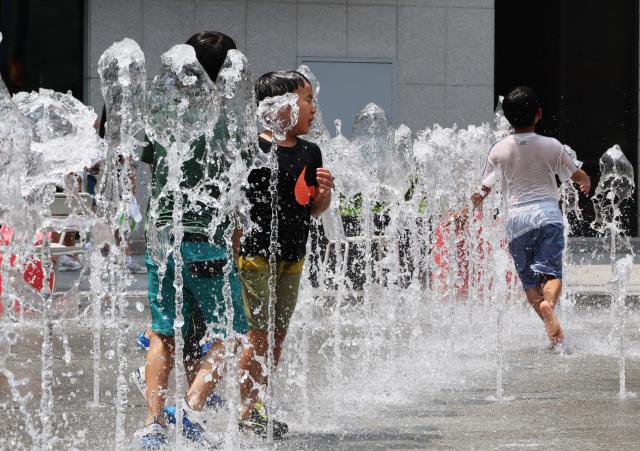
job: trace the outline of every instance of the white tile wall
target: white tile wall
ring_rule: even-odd
[[[99,113],[103,103],[96,71],[99,55],[113,42],[128,36],[137,41],[145,52],[149,78],[157,73],[160,63],[160,55],[173,45],[184,42],[196,31],[219,30],[231,36],[248,58],[256,76],[271,70],[295,69],[298,56],[388,58],[396,61],[396,127],[402,122],[416,131],[439,123],[443,126],[477,124],[491,119],[493,96],[494,0],[197,0],[87,0],[88,8],[87,39],[89,60],[84,82],[87,87],[86,101]],[[139,182],[148,182],[148,169],[143,164],[138,170]],[[143,236],[139,231],[135,236],[138,248],[142,246]],[[146,205],[146,195],[140,193],[140,202]]]
[[[420,7],[400,7],[398,17],[398,82],[403,83],[413,83],[444,84],[446,75],[445,55],[446,51],[446,8]]]
[[[195,5],[195,21],[194,32],[203,31],[218,31],[226,34],[234,40],[239,49],[244,53],[246,46],[246,4],[243,0],[229,1],[196,0]]]
[[[396,58],[396,46],[397,28],[396,24],[397,8],[389,6],[381,6],[349,5],[348,10],[348,55],[355,57],[373,57]]]
[[[92,106],[98,115],[100,116],[104,102],[101,91],[101,83],[99,78],[90,78],[87,83],[88,87],[88,95],[85,103]]]
[[[337,57],[389,58],[395,61],[397,78],[396,99],[398,121],[414,127],[423,128],[433,122],[449,125],[455,121],[461,126],[486,120],[493,108],[494,38],[494,0],[109,0],[88,0],[89,7],[87,40],[89,61],[86,75],[87,101],[98,108],[102,105],[96,71],[98,57],[109,44],[126,36],[138,41],[145,52],[150,79],[158,71],[160,54],[175,44],[182,43],[196,31],[219,30],[229,34],[248,57],[256,76],[270,70],[294,69],[300,56]]]
[[[89,63],[87,78],[98,77],[97,66],[99,58],[104,51],[113,43],[127,37],[132,39],[142,46],[142,0],[112,0],[107,2],[97,0],[88,1],[88,27],[89,33],[87,38]]]
[[[447,58],[447,83],[453,85],[493,85],[494,67],[494,11],[487,9],[449,8],[447,12],[447,42],[446,46]]]
[[[189,37],[195,32],[194,19],[194,0],[143,0],[143,48],[146,58],[147,73],[150,78],[158,74],[160,67],[160,56],[174,45],[179,44],[184,44]]]
[[[475,8],[481,8],[494,9],[495,4],[494,0],[448,0],[446,4],[450,7]]]
[[[396,6],[396,1],[394,0],[348,0],[348,3],[351,4],[357,5],[358,4],[363,5],[361,4],[372,5],[385,5]]]
[[[253,69],[253,73],[256,77],[268,71],[281,70],[294,70],[296,66],[296,49],[297,45],[296,24],[296,6],[289,3],[265,3],[249,2],[247,6],[247,50],[246,54]]]
[[[427,6],[446,7],[448,4],[448,0],[398,0],[398,6],[420,6],[424,7]]]
[[[414,132],[431,126],[435,123],[443,124],[447,118],[446,99],[446,89],[444,85],[407,85],[401,84],[398,88],[397,105],[396,109],[397,113],[397,125],[403,123],[411,128]]]
[[[451,125],[454,123],[461,127],[471,124],[479,124],[492,120],[493,108],[493,86],[447,86],[446,91],[447,119],[446,125]]]
[[[347,5],[335,4],[300,4],[298,8],[297,33],[297,53],[302,56],[347,56]]]

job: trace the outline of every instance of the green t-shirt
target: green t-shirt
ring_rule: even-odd
[[[207,159],[206,137],[203,135],[194,141],[191,146],[194,156],[183,163],[182,168],[183,173],[180,187],[184,189],[195,190],[213,199],[219,199],[220,191],[213,181],[225,170],[223,159]],[[152,188],[151,197],[159,198],[157,227],[172,223],[174,201],[172,193],[166,193],[160,198],[163,188],[167,182],[167,163],[166,159],[167,151],[163,146],[155,142],[149,142],[142,151],[141,161],[149,163],[152,169]],[[209,226],[213,219],[215,213],[215,206],[207,205],[201,201],[192,201],[191,196],[184,194],[183,199],[183,225],[185,233],[189,233],[207,235]],[[226,125],[221,120],[216,127],[213,140],[210,144],[210,150],[224,149],[229,138]],[[224,245],[223,234],[228,222],[217,227],[213,241],[216,245]]]

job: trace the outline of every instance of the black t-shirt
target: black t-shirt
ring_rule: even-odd
[[[305,256],[310,224],[311,202],[317,191],[316,169],[322,167],[322,157],[320,149],[316,144],[298,138],[295,147],[277,147],[278,161],[278,236],[279,250],[277,255],[278,259],[288,261],[297,261]],[[240,255],[249,256],[261,256],[268,257],[270,240],[272,212],[271,205],[271,197],[269,189],[271,170],[267,168],[253,169],[248,178],[248,189],[247,196],[251,205],[250,216],[255,228],[245,238]],[[271,148],[271,142],[259,137],[259,146],[263,152],[268,153]]]

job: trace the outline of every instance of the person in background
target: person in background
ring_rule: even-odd
[[[558,205],[559,197],[556,176],[563,182],[570,180],[579,184],[580,190],[584,195],[590,192],[590,178],[584,171],[578,168],[563,145],[555,139],[536,134],[534,128],[543,115],[535,92],[529,87],[521,86],[512,90],[505,98],[502,105],[505,116],[514,129],[514,133],[498,142],[490,150],[484,171],[482,185],[471,197],[474,207],[479,207],[490,192],[493,185],[498,179],[502,180],[503,191],[508,207],[507,233],[511,254],[529,303],[544,323],[551,350],[563,345],[565,336],[555,310],[562,287],[562,255],[564,247],[563,217]]]

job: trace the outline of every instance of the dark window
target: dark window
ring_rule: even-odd
[[[583,0],[579,2],[564,0],[542,0],[534,2],[496,0],[495,84],[496,96],[504,95],[517,85],[529,85],[535,89],[542,101],[543,118],[536,129],[538,133],[554,137],[571,146],[584,163],[583,167],[592,177],[592,185],[594,190],[599,176],[598,161],[603,152],[615,144],[619,144],[632,165],[637,169],[638,122],[638,1],[603,2],[599,0]],[[637,235],[637,207],[635,202],[628,204],[625,216],[627,230]],[[580,225],[578,234],[585,236],[593,235],[587,225],[593,218],[591,202],[583,198],[581,203],[588,219]]]
[[[0,5],[0,31],[3,35],[3,40],[0,44],[0,68],[3,80],[11,93],[36,90],[42,87],[63,92],[71,91],[76,98],[83,100],[84,0],[1,0]]]

